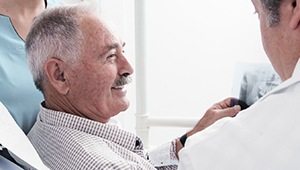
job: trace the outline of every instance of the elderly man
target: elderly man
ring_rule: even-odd
[[[214,123],[217,120],[223,117],[236,115],[240,110],[240,106],[230,107],[232,102],[230,98],[213,105],[193,129],[179,139],[174,140],[163,146],[168,153],[160,154],[162,158],[155,158],[161,162],[152,161],[143,148],[142,142],[136,135],[123,130],[114,124],[111,118],[129,107],[129,102],[126,97],[125,85],[130,82],[130,75],[134,72],[124,55],[123,48],[125,44],[105,23],[101,18],[86,7],[80,6],[64,6],[47,10],[37,17],[26,40],[26,47],[29,65],[37,88],[43,93],[45,100],[41,105],[41,109],[36,122],[28,136],[44,163],[51,169],[153,169],[176,169],[177,153],[184,145],[186,138]]]
[[[220,121],[201,132],[197,133],[187,140],[186,146],[179,153],[180,162],[179,169],[187,169],[191,170],[206,169],[228,169],[232,170],[239,169],[248,170],[269,169],[275,170],[290,169],[299,169],[300,165],[300,149],[299,145],[300,141],[300,106],[300,63],[299,59],[300,55],[300,0],[252,0],[260,21],[260,27],[264,49],[273,66],[283,81],[282,83],[259,100],[246,110],[241,112],[234,118],[227,118]]]

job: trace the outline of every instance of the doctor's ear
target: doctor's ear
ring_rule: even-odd
[[[289,24],[291,29],[297,29],[300,23],[300,0],[294,0],[292,3],[293,11],[292,18],[291,16],[290,24]]]
[[[48,58],[44,65],[44,69],[49,82],[55,90],[59,93],[63,95],[67,94],[69,90],[69,86],[68,81],[67,74],[65,71],[65,63],[61,60],[54,58]]]

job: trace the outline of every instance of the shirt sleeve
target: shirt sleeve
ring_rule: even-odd
[[[178,162],[179,162],[176,156],[176,140],[174,140],[172,141],[159,146],[153,147],[149,149],[149,158],[151,162],[157,169],[164,170],[173,170],[177,169]]]

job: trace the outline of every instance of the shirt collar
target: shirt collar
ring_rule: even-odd
[[[98,136],[104,139],[108,140],[124,147],[130,150],[134,150],[135,148],[137,136],[134,134],[126,131],[119,128],[119,126],[109,123],[104,124],[99,122],[67,113],[58,111],[51,110],[44,107],[42,102],[41,109],[39,115],[39,117],[40,121],[53,126],[57,127],[68,128],[76,130],[93,135]]]

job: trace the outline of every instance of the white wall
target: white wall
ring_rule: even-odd
[[[251,0],[211,1],[187,0],[148,0],[147,3],[146,19],[147,27],[147,56],[148,108],[150,114],[158,116],[182,116],[201,117],[205,110],[214,103],[224,98],[232,95],[233,78],[235,65],[240,62],[268,62],[261,45],[258,21],[257,16],[253,14],[254,10]],[[100,0],[100,12],[115,23],[116,27],[127,44],[126,51],[129,59],[134,67],[135,66],[134,55],[134,31],[139,31],[134,29],[134,0]],[[131,101],[131,108],[117,117],[122,121],[125,129],[134,132],[135,124],[135,81],[128,88],[128,96]],[[188,129],[156,128],[152,128],[150,132],[151,136],[150,144],[157,144],[182,134]]]
[[[212,104],[227,97],[232,95],[232,86],[235,65],[239,62],[267,62],[267,58],[264,53],[261,45],[258,20],[257,15],[254,15],[254,9],[250,0],[213,1],[185,0],[153,0],[147,1],[148,9],[147,13],[148,49],[148,76],[149,112],[154,115],[175,116],[201,116]],[[185,130],[178,130],[179,134],[169,129],[155,128],[150,135],[157,136],[151,138],[165,140],[173,136],[180,135]],[[149,140],[154,144],[160,143],[158,141]]]

